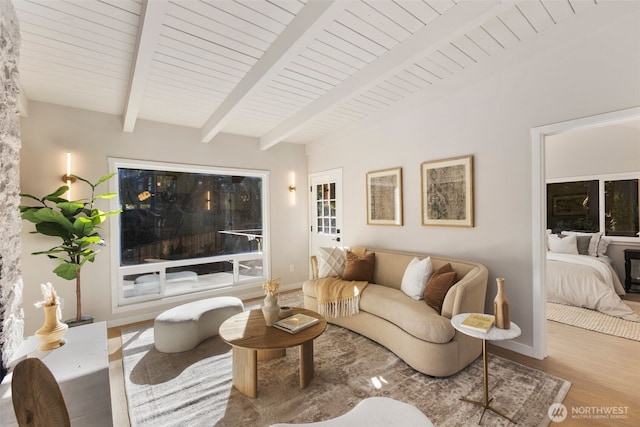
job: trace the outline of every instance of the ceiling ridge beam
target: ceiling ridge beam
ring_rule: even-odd
[[[286,65],[322,30],[342,11],[347,7],[350,2],[344,1],[310,0],[298,13],[256,63],[247,73],[204,124],[202,128],[202,142],[209,142],[222,130],[230,120],[234,112],[241,108],[251,95],[260,90],[279,73],[283,70]]]
[[[127,100],[124,107],[123,120],[123,132],[133,132],[141,105],[146,85],[151,69],[158,41],[169,2],[166,0],[143,0],[141,13],[133,61],[133,65],[130,78],[127,96]]]
[[[260,138],[260,148],[265,150],[284,140],[323,113],[347,100],[367,91],[391,75],[405,68],[413,62],[422,58],[428,53],[436,50],[453,39],[484,23],[492,17],[514,6],[519,0],[509,0],[501,2],[497,0],[490,2],[477,2],[473,1],[460,3],[443,15],[415,33],[393,48],[349,77],[319,98],[299,111],[288,119],[276,126]]]

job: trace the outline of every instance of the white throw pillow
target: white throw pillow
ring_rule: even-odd
[[[563,253],[579,255],[577,247],[577,237],[575,234],[563,236],[562,238],[555,234],[551,234],[548,238],[549,251],[559,253]]]
[[[418,300],[424,298],[424,292],[426,284],[433,272],[433,266],[431,262],[430,257],[420,260],[416,257],[414,257],[405,270],[401,284],[401,289],[407,296]]]
[[[321,247],[318,251],[317,257],[318,261],[318,278],[331,277],[338,277],[342,275],[345,265],[347,248],[337,247],[333,247],[329,248]]]

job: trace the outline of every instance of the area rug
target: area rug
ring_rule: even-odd
[[[615,317],[590,309],[548,302],[546,307],[547,313],[547,319],[557,322],[597,332],[620,337],[633,340],[640,341],[640,322],[634,322]],[[629,301],[624,301],[633,311],[640,315],[640,303]]]
[[[132,426],[266,426],[278,422],[311,422],[333,418],[350,410],[360,401],[371,396],[390,397],[413,405],[422,411],[438,426],[452,426],[477,425],[482,409],[458,400],[463,396],[478,400],[483,397],[482,362],[481,357],[462,372],[447,378],[429,377],[414,370],[388,350],[366,338],[338,326],[329,325],[324,334],[314,341],[315,373],[310,385],[304,389],[299,388],[298,368],[299,362],[297,349],[288,349],[285,358],[259,362],[258,395],[256,399],[247,398],[231,386],[231,348],[217,337],[205,341],[192,351],[174,354],[158,353],[153,346],[153,329],[150,324],[123,329],[123,361],[126,393]],[[563,400],[570,386],[569,382],[490,354],[489,363],[490,396],[493,400],[492,405],[515,419],[520,426],[549,425],[547,411],[551,404]],[[482,425],[491,426],[509,425],[506,421],[487,410]]]

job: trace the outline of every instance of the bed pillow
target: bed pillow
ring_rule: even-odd
[[[590,243],[590,242],[592,238],[591,236],[576,235],[577,241],[577,245],[578,253],[581,255],[588,255],[588,251]]]
[[[559,253],[573,254],[578,255],[579,253],[577,247],[577,235],[561,235],[551,234],[548,238],[549,251]]]
[[[342,277],[343,280],[363,281],[372,282],[374,269],[375,257],[375,253],[371,252],[361,257],[350,251],[346,251],[346,261]]]
[[[346,259],[346,248],[338,247],[320,247],[317,254],[318,266],[318,278],[331,277],[338,277],[342,275],[345,267]]]
[[[427,282],[433,272],[433,268],[430,257],[420,260],[416,257],[414,257],[406,268],[401,283],[401,290],[408,296],[417,300],[424,298],[424,290]]]
[[[611,238],[602,236],[600,238],[598,243],[597,254],[598,257],[605,257],[606,255],[607,249],[612,240]]]
[[[587,255],[597,257],[598,255],[598,249],[600,240],[602,236],[601,232],[590,233],[588,232],[564,231],[561,232],[562,235],[590,236],[590,243],[589,241],[588,251]]]
[[[453,269],[450,263],[447,263],[437,270],[430,278],[425,288],[424,295],[424,299],[426,303],[440,314],[445,297],[448,291],[457,281],[457,274]]]

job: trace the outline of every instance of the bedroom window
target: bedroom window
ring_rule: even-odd
[[[599,180],[579,181],[552,183],[547,185],[547,228],[550,228],[555,233],[568,230],[574,231],[595,232],[599,231]]]
[[[636,237],[639,231],[639,220],[638,179],[627,179],[629,180],[604,181],[605,191],[605,234],[611,236]]]
[[[551,229],[554,234],[565,230],[587,232],[602,232],[607,236],[619,238],[623,240],[640,238],[639,214],[639,186],[640,174],[636,173],[610,175],[570,181],[555,180],[547,182],[547,228]]]
[[[192,293],[259,285],[268,276],[266,218],[268,172],[214,168],[111,159],[111,171],[117,171],[116,202],[123,211],[112,223],[112,264],[114,268],[114,299],[119,307],[153,303],[168,298],[179,298]]]

